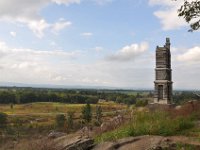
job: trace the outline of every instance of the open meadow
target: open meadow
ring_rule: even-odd
[[[17,118],[18,119],[19,119],[23,127],[24,126],[33,127],[37,126],[37,127],[41,126],[45,127],[46,126],[54,126],[56,116],[61,114],[65,115],[69,112],[74,112],[74,117],[72,118],[76,121],[80,121],[81,117],[82,109],[85,105],[86,104],[69,104],[50,102],[35,102],[37,103],[20,104],[16,104],[11,106],[10,104],[1,104],[0,107],[0,112],[2,112],[8,115],[8,124],[11,125],[15,124]],[[119,111],[126,109],[127,106],[123,104],[120,104],[112,102],[100,102],[96,104],[91,104],[92,111],[92,115],[95,116],[95,112],[96,106],[101,106],[102,110],[102,118],[108,118],[113,116]]]

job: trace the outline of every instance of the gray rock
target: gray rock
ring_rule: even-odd
[[[49,133],[48,138],[54,138],[52,139],[57,138],[63,136],[67,135],[65,134],[67,133],[53,131]]]
[[[74,143],[69,143],[68,145],[64,145],[66,146],[60,150],[90,150],[93,146],[94,148],[94,140],[89,138],[87,139],[78,139],[77,137],[77,141],[72,142]]]

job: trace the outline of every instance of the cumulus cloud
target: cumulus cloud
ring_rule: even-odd
[[[4,42],[0,42],[0,72],[1,76],[0,81],[6,82],[10,82],[44,84],[76,85],[95,86],[102,86],[117,87],[124,88],[122,87],[137,88],[149,88],[153,89],[153,83],[155,74],[154,70],[155,64],[155,54],[151,51],[147,51],[148,44],[134,44],[126,46],[111,56],[118,56],[115,61],[95,60],[86,64],[85,59],[80,51],[72,51],[68,52],[61,50],[37,50],[25,48],[12,48]],[[174,87],[180,89],[189,89],[200,88],[199,83],[200,70],[198,58],[200,57],[199,46],[196,46],[187,50],[181,51],[177,48],[173,48],[172,53],[172,59],[174,60],[172,63]],[[128,60],[137,59],[137,61],[126,61],[126,64],[118,62],[123,62],[125,58]],[[194,62],[198,65],[188,65],[188,62]],[[129,53],[130,57],[127,56]],[[123,56],[121,60],[121,55]]]
[[[89,32],[83,32],[85,33],[81,33],[81,36],[89,37],[93,36],[93,33]]]
[[[164,30],[168,30],[177,29],[179,28],[187,25],[184,19],[179,17],[177,11],[183,3],[183,1],[179,0],[178,1],[160,0],[149,0],[149,4],[152,6],[158,5],[162,7],[158,10],[154,12],[154,14],[160,21],[162,25],[162,29]]]
[[[49,29],[56,33],[72,24],[70,21],[60,20],[56,22],[52,23],[47,22],[47,20],[43,17],[42,17],[40,13],[43,8],[49,6],[47,5],[51,3],[59,5],[65,5],[67,6],[71,4],[80,4],[82,0],[4,0],[0,1],[0,21],[4,21],[14,23],[19,23],[27,26],[37,37],[42,38],[44,35],[45,30]],[[103,4],[113,1],[111,0],[89,0],[99,4]],[[91,33],[85,33],[85,36],[90,36],[93,34]]]
[[[111,55],[106,58],[107,60],[112,61],[128,61],[133,60],[138,56],[142,54],[147,51],[149,46],[148,47],[148,43],[144,42],[140,44],[135,44],[129,45],[124,47],[116,53]]]
[[[103,47],[98,46],[93,49],[97,52],[99,52],[103,50]]]
[[[67,5],[73,3],[80,3],[80,0],[28,0],[30,1],[24,0],[14,0],[16,1],[11,0],[8,0],[4,1],[0,1],[0,19],[1,21],[5,21],[13,23],[17,22],[23,24],[27,25],[28,28],[33,31],[34,34],[40,38],[44,36],[44,31],[49,28],[51,28],[54,30],[59,31],[70,25],[72,24],[68,21],[62,22],[60,21],[52,24],[47,22],[40,14],[41,9],[48,5],[50,3],[62,4]]]
[[[96,60],[91,63],[82,63],[82,53],[78,51],[73,52],[68,52],[60,50],[39,50],[20,48],[13,48],[9,46],[4,42],[0,42],[0,69],[1,77],[0,81],[6,81],[22,83],[49,84],[76,85],[94,86],[99,85],[99,86],[122,87],[141,87],[146,83],[145,87],[150,87],[152,82],[153,74],[149,73],[154,69],[147,69],[151,63],[146,62],[154,62],[148,60],[153,58],[152,57],[142,58],[143,61],[139,61],[135,62],[135,65],[131,64],[128,65],[127,61],[127,65],[119,64],[116,65],[117,62],[113,62],[101,60]],[[143,73],[147,74],[148,73],[152,75],[146,77],[142,76]],[[145,69],[140,67],[138,66],[145,66]],[[79,59],[76,62],[74,58]]]
[[[99,5],[102,5],[113,2],[115,0],[91,0],[93,1]]]
[[[58,32],[63,29],[71,25],[72,23],[69,21],[61,21],[63,22],[58,22],[52,25],[53,31]]]
[[[10,34],[12,37],[16,37],[16,32],[11,31]]]
[[[79,4],[81,1],[82,0],[53,0],[51,1],[55,2],[60,5],[60,4],[64,4],[67,5],[75,3]]]
[[[51,41],[50,44],[52,46],[56,46],[57,45],[55,41]]]
[[[0,42],[0,64],[1,64],[3,68],[1,72],[2,76],[1,80],[17,82],[26,82],[31,83],[35,81],[42,82],[43,84],[46,80],[50,83],[55,80],[63,79],[66,77],[60,78],[62,77],[57,77],[62,75],[54,68],[58,68],[59,64],[60,63],[64,62],[68,62],[81,55],[79,51],[65,52],[67,51],[59,50],[39,50],[20,48],[12,48],[8,46],[5,42]],[[60,67],[63,69],[64,67],[65,66]]]
[[[200,56],[200,47],[198,46],[195,47],[188,49],[189,50],[184,53],[177,56],[177,60],[183,62],[184,62],[188,64],[200,63],[200,58],[199,60]]]

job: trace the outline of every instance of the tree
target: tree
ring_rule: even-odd
[[[0,112],[0,128],[2,128],[6,127],[7,123],[7,114]]]
[[[16,134],[19,139],[20,136],[20,131],[22,128],[23,121],[19,118],[15,118],[13,121],[14,126],[16,130]]]
[[[59,128],[64,128],[65,122],[66,120],[65,115],[61,114],[60,114],[56,116],[56,126]]]
[[[92,117],[92,112],[91,107],[89,103],[88,103],[83,107],[82,112],[82,118],[88,123],[91,121]]]
[[[146,107],[144,106],[148,105],[148,100],[137,100],[135,106],[138,107]]]
[[[102,114],[102,110],[101,106],[96,106],[96,120],[99,125],[101,122]]]
[[[193,32],[195,30],[196,30],[200,29],[200,0],[194,0],[192,1],[184,0],[184,4],[178,9],[178,16],[182,17],[184,18],[186,22],[190,24],[190,28],[192,28],[188,31]]]
[[[72,129],[73,127],[74,122],[73,124],[74,112],[72,111],[68,111],[67,114],[66,122],[67,126],[68,129]]]

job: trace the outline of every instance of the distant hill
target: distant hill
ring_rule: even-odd
[[[152,90],[150,89],[142,89],[121,87],[117,87],[101,86],[94,86],[78,85],[62,85],[46,84],[27,84],[23,83],[7,82],[0,82],[0,87],[24,87],[41,88],[54,88],[71,89],[101,89],[118,90]]]

